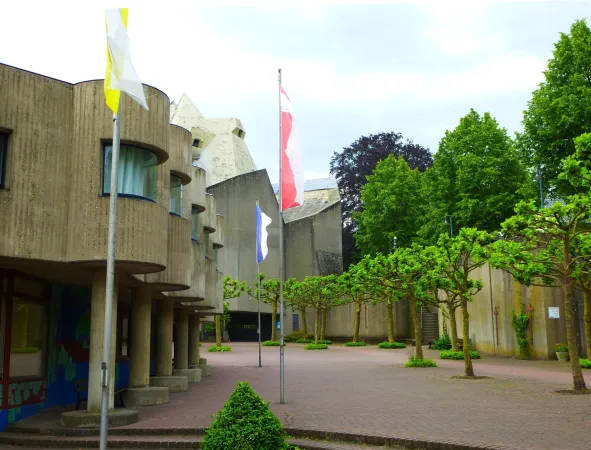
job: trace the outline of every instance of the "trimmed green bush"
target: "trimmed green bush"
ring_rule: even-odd
[[[275,450],[285,450],[289,448],[286,440],[287,436],[279,420],[271,411],[268,405],[250,386],[247,382],[241,381],[222,408],[216,415],[214,421],[205,431],[205,437],[199,448],[205,450],[233,449],[248,450],[259,450],[264,449]]]
[[[309,344],[314,342],[314,340],[312,339],[300,339],[294,342],[301,344]]]
[[[312,344],[307,344],[304,348],[304,349],[309,350],[321,350],[328,349],[328,345],[326,344],[318,344],[310,343]]]
[[[462,351],[445,350],[440,352],[440,359],[457,360],[463,360],[464,358],[464,352]],[[477,351],[472,351],[471,349],[470,354],[471,359],[481,359],[481,354]]]
[[[397,349],[406,348],[406,344],[399,342],[391,342],[393,343],[387,342],[382,342],[378,344],[378,348],[387,349]]]
[[[208,352],[228,352],[232,351],[232,350],[231,346],[211,346],[210,348],[209,346]]]
[[[579,358],[581,368],[586,369],[591,369],[591,360],[589,359]]]
[[[355,342],[351,341],[344,344],[345,347],[361,347],[366,346],[368,345],[364,342]]]
[[[419,359],[413,356],[412,355],[406,363],[405,362],[405,367],[409,368],[414,367],[437,367],[437,366],[436,362],[430,359],[426,358],[423,359]]]
[[[315,337],[311,334],[307,334],[302,331],[296,331],[292,333],[285,336],[284,337],[284,341],[287,342],[295,342],[299,340],[307,340],[312,339]]]
[[[334,343],[330,340],[318,340],[318,344],[332,345]]]
[[[435,350],[447,350],[452,348],[452,346],[450,338],[447,333],[443,333],[441,337],[437,339],[435,339],[432,343],[432,348]]]
[[[262,343],[263,346],[280,346],[280,341],[276,341],[268,340]]]
[[[30,354],[37,353],[41,350],[35,347],[13,347],[9,350],[11,354]]]

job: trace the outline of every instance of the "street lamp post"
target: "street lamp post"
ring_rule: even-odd
[[[397,244],[397,238],[395,235],[393,238],[393,250],[396,250]]]
[[[449,223],[450,230],[450,237],[453,238],[453,219],[452,215],[446,215],[444,221],[446,225]],[[449,218],[449,222],[448,221]]]

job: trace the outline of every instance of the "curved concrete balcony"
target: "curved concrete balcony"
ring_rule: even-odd
[[[190,203],[198,208],[199,213],[203,213],[206,209],[207,205],[206,200],[206,174],[204,169],[191,166],[192,180],[184,189],[183,193],[187,193],[186,197],[190,200]]]
[[[206,207],[205,211],[201,215],[201,223],[206,232],[211,233],[215,233],[217,224],[216,213],[216,201],[215,197],[211,194],[207,193],[206,198]]]
[[[169,127],[168,151],[170,156],[168,162],[170,173],[180,178],[184,187],[193,181],[191,176],[193,172],[191,162],[191,152],[192,136],[189,131],[172,123]]]

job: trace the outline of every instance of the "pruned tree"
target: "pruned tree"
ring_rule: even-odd
[[[267,279],[265,274],[261,272],[260,275],[260,298],[265,303],[271,305],[272,309],[272,316],[271,320],[272,330],[271,341],[277,341],[277,330],[275,325],[277,318],[277,314],[280,297],[280,280],[277,278],[273,278]],[[259,294],[258,282],[255,280],[252,286],[248,287],[249,296],[250,295],[255,298],[258,298]]]
[[[322,321],[322,311],[333,306],[334,306],[334,286],[336,279],[336,275],[329,275],[325,276],[309,276],[296,286],[298,298],[309,307],[314,307],[316,311],[314,329],[314,338],[316,344],[318,340],[323,338]]]
[[[363,269],[358,267],[358,265],[351,265],[348,271],[339,276],[337,280],[338,288],[338,293],[343,300],[343,303],[355,303],[355,318],[354,325],[353,342],[359,342],[359,337],[362,305],[366,305],[372,301],[371,291],[364,282],[363,277]]]
[[[216,339],[216,345],[221,347],[222,341],[222,328],[225,328],[229,324],[231,317],[229,313],[229,305],[226,300],[238,297],[245,291],[245,282],[233,279],[229,276],[225,276],[223,280],[223,315],[217,315],[215,319]]]

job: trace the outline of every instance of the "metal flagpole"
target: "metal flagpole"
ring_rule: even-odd
[[[260,291],[261,287],[260,278],[260,265],[258,261],[258,248],[256,253],[257,253],[256,257],[257,261],[257,271],[258,289],[257,293],[258,301],[258,347],[259,367],[262,367],[261,346],[261,324],[260,301]],[[255,205],[259,206],[258,199]],[[257,238],[258,241],[258,235]]]
[[[111,179],[109,213],[108,242],[105,308],[104,332],[103,349],[103,359],[101,367],[101,382],[102,386],[101,405],[100,440],[100,450],[107,450],[109,394],[110,376],[109,370],[116,370],[110,367],[111,357],[112,302],[113,301],[115,262],[116,227],[118,186],[118,173],[120,142],[120,132],[121,104],[119,99],[118,113],[113,115],[113,138],[111,158]]]
[[[279,227],[279,241],[280,259],[279,263],[280,279],[280,404],[284,404],[284,325],[283,321],[284,311],[283,293],[284,271],[284,232],[283,215],[282,202],[283,194],[282,190],[283,168],[282,159],[283,155],[282,146],[282,123],[281,100],[281,69],[278,69],[279,105],[279,192],[279,204],[280,208]]]

